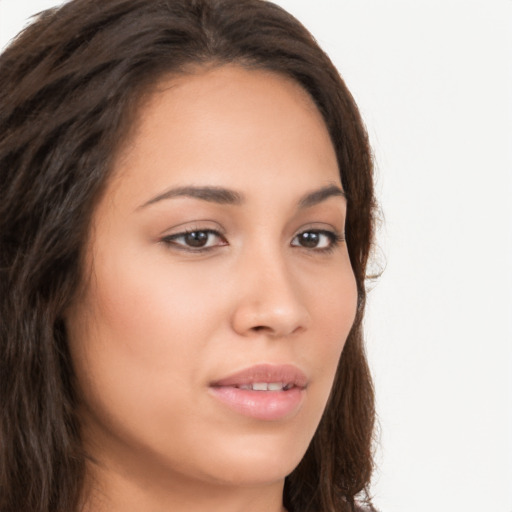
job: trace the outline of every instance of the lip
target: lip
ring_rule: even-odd
[[[276,421],[291,417],[299,410],[303,402],[308,382],[306,375],[295,366],[290,364],[282,365],[260,364],[248,368],[211,383],[209,389],[212,396],[239,414],[263,421]],[[281,383],[289,388],[276,391],[260,391],[243,389],[239,387],[255,384],[253,383]]]

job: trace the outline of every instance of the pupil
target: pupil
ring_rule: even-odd
[[[303,246],[310,248],[316,247],[318,245],[319,241],[319,234],[317,233],[311,232],[301,233],[301,242]]]
[[[200,232],[192,232],[187,234],[186,237],[186,241],[189,246],[196,247],[201,247],[205,245],[207,243],[208,239],[208,233],[203,231],[198,231]]]

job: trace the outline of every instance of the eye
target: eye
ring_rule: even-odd
[[[192,251],[197,251],[209,249],[214,247],[227,245],[227,242],[221,234],[213,230],[206,229],[202,230],[192,230],[167,236],[162,238],[162,242],[180,249]]]
[[[332,249],[338,245],[344,238],[333,231],[321,230],[308,230],[302,232],[295,236],[291,243],[292,247],[293,246],[322,251],[327,251]]]

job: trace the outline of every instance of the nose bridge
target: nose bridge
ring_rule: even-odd
[[[307,327],[309,315],[299,285],[295,280],[286,249],[275,243],[266,243],[254,248],[247,247],[239,259],[239,270],[243,284],[241,290],[234,317],[235,329],[245,334],[263,331],[274,336],[285,336]]]
[[[254,268],[254,272],[255,282],[253,283],[254,289],[251,291],[257,295],[261,292],[269,303],[274,301],[286,303],[294,297],[296,293],[290,267],[287,263],[282,251],[271,249],[267,247],[257,251],[253,251],[249,258],[248,265]]]

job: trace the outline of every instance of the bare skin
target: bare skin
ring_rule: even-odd
[[[106,192],[95,210],[86,261],[91,277],[66,315],[70,346],[83,401],[80,411],[86,447],[95,462],[89,464],[85,509],[89,512],[283,512],[282,494],[285,477],[297,466],[312,439],[328,398],[341,352],[356,313],[356,287],[344,237],[346,208],[335,154],[324,121],[308,95],[295,83],[269,72],[226,66],[202,70],[163,82],[142,110],[135,134],[120,154]],[[243,412],[217,398],[218,381],[257,365],[291,368],[305,378],[305,385],[294,384],[297,401],[283,408],[250,404]],[[290,393],[290,389],[250,391],[247,393],[282,393]]]

